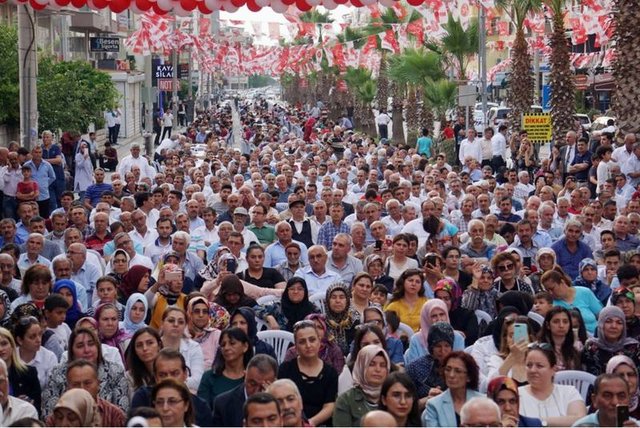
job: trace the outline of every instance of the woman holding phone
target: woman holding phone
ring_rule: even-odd
[[[488,361],[488,370],[487,379],[491,379],[497,376],[507,376],[512,378],[520,384],[526,383],[525,356],[527,346],[535,340],[532,330],[529,326],[527,317],[521,316],[507,318],[502,327],[500,346],[497,354],[493,354]]]

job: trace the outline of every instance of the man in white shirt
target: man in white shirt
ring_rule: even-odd
[[[492,137],[491,142],[493,156],[491,162],[491,166],[494,172],[498,172],[499,168],[506,165],[505,152],[506,154],[506,138],[508,127],[506,124],[501,124],[498,129],[498,133],[497,133]]]
[[[8,370],[5,361],[0,358],[0,404],[2,411],[0,415],[0,426],[9,426],[20,419],[29,418],[38,419],[38,413],[34,406],[28,402],[15,397],[9,394],[9,381]]]
[[[627,160],[633,156],[633,147],[637,141],[634,133],[627,133],[624,138],[624,145],[615,149],[612,154],[612,160],[616,161],[621,166],[625,164]]]
[[[376,118],[376,122],[378,129],[380,138],[388,139],[388,125],[391,121],[391,117],[387,114],[385,109],[381,109],[380,112]]]
[[[154,179],[156,173],[155,169],[150,166],[148,161],[145,157],[140,155],[141,151],[141,146],[137,143],[132,143],[130,149],[130,154],[121,159],[118,169],[118,171],[122,177],[126,177],[126,173],[130,172],[134,165],[140,167],[140,178],[142,179],[147,177]]]
[[[627,175],[629,183],[632,187],[636,187],[640,182],[640,143],[635,143],[633,147],[633,154],[622,166],[621,171]]]
[[[309,265],[297,271],[295,275],[304,279],[307,285],[309,296],[318,293],[325,293],[328,287],[333,283],[341,280],[341,276],[337,273],[326,268],[326,264],[328,259],[328,255],[324,246],[318,245],[313,245],[308,251]]]
[[[480,142],[476,137],[476,133],[475,129],[471,128],[467,131],[467,138],[460,143],[459,158],[460,163],[464,166],[466,157],[471,157],[479,163],[483,162],[482,161],[482,146]]]
[[[132,213],[131,217],[134,228],[129,234],[134,243],[139,244],[144,248],[151,246],[157,238],[158,234],[156,230],[148,227],[147,222],[147,217],[145,213],[139,209],[137,209]]]

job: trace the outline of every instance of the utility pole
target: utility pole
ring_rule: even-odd
[[[36,32],[37,26],[36,21],[35,10],[25,5],[21,4],[17,6],[18,12],[18,51],[19,55],[20,121],[20,141],[22,146],[29,150],[33,147],[38,135],[38,114],[36,81],[37,71],[36,40]]]
[[[172,64],[173,68],[172,83],[172,100],[173,102],[172,107],[173,121],[177,123],[178,111],[178,106],[177,108],[178,100],[178,70],[179,66],[178,61],[178,47],[174,46],[172,53]],[[174,35],[177,29],[177,24],[178,16],[174,15],[173,28]]]
[[[478,3],[479,11],[479,21],[478,25],[479,31],[479,75],[481,87],[482,117],[482,125],[483,129],[487,123],[487,75],[486,52],[486,11],[480,2]]]

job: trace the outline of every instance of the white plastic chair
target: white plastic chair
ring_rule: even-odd
[[[326,314],[325,303],[324,305],[325,301],[326,294],[324,293],[315,293],[309,297],[309,301],[314,304],[319,310],[322,314]]]
[[[259,297],[256,301],[258,305],[263,306],[269,305],[274,303],[280,300],[281,299],[277,296],[273,295],[264,295],[266,296]]]
[[[398,331],[399,335],[406,335],[408,339],[412,339],[411,338],[414,334],[414,332],[412,328],[406,324],[401,322],[402,323],[399,323]]]
[[[527,315],[529,319],[533,320],[534,321],[539,325],[542,326],[544,323],[544,317],[541,315],[532,311],[529,311]]]
[[[492,320],[492,317],[487,313],[486,312],[479,309],[474,310],[477,320],[477,321],[480,326],[482,322],[484,322],[488,325]]]
[[[257,326],[257,331],[267,330],[268,328],[268,327],[267,323],[258,317],[256,315],[255,319]]]
[[[284,360],[286,352],[290,346],[294,343],[294,336],[291,332],[280,330],[267,330],[257,332],[257,337],[267,343],[273,346],[277,358],[278,364],[281,364]]]
[[[474,345],[469,345],[471,346],[466,347],[464,350],[465,353],[471,355],[472,352],[474,348]]]
[[[584,400],[587,400],[590,387],[595,383],[596,376],[590,373],[584,371],[568,370],[564,370],[562,371],[558,371],[554,376],[554,383],[564,385],[572,385],[577,389]]]

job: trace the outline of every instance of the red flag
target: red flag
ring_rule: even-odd
[[[376,49],[377,47],[377,36],[375,35],[372,35],[368,36],[366,44],[363,46],[362,51],[364,54],[368,54],[371,51]]]
[[[381,48],[384,49],[389,50],[397,54],[400,53],[400,49],[395,33],[391,28],[386,31],[381,39]]]
[[[408,24],[406,28],[407,33],[412,34],[417,40],[420,46],[424,43],[424,24],[422,19],[416,19]]]

